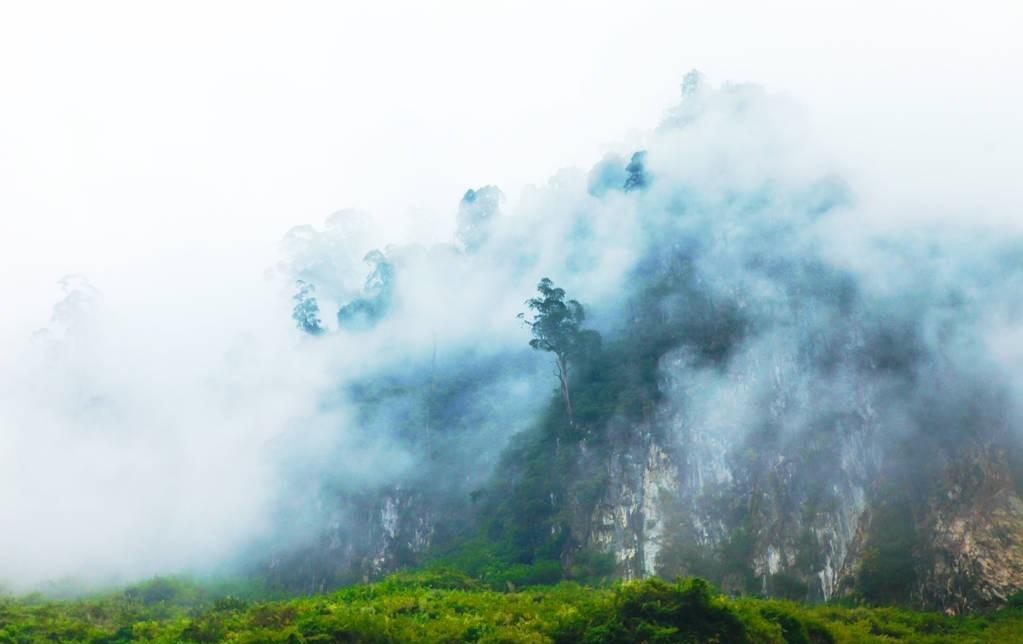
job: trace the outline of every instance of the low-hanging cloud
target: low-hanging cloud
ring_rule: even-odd
[[[795,102],[752,85],[713,86],[696,73],[685,78],[681,103],[635,148],[614,149],[590,171],[567,169],[521,195],[513,209],[495,186],[474,187],[451,209],[451,243],[388,245],[387,224],[358,211],[340,211],[320,226],[298,226],[283,237],[279,260],[266,273],[253,261],[250,282],[228,285],[206,282],[198,270],[166,287],[114,301],[81,277],[69,278],[46,332],[7,353],[16,357],[0,376],[0,514],[7,524],[0,537],[0,578],[21,587],[64,577],[108,581],[183,569],[210,569],[266,538],[294,545],[313,539],[325,521],[355,520],[336,508],[324,510],[324,489],[340,496],[411,480],[454,462],[458,480],[444,483],[453,496],[483,485],[504,444],[541,414],[554,383],[544,357],[530,351],[518,315],[540,278],[547,275],[587,307],[590,325],[611,338],[629,327],[637,277],[682,271],[689,286],[660,300],[658,312],[697,342],[708,328],[734,322],[736,330],[713,359],[680,353],[691,374],[684,396],[694,428],[740,437],[769,421],[793,437],[828,413],[847,412],[867,395],[884,406],[876,423],[894,432],[931,419],[923,413],[937,401],[952,409],[979,390],[1006,390],[1008,418],[1015,419],[1023,376],[1010,357],[1019,353],[1021,243],[1017,237],[985,234],[962,222],[937,233],[884,220],[885,197],[844,180],[845,168],[809,130]]]

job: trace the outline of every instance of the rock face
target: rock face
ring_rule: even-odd
[[[804,432],[787,441],[761,441],[752,433],[730,442],[726,432],[714,432],[690,419],[683,408],[669,403],[659,413],[653,428],[644,428],[632,442],[617,444],[607,464],[609,485],[592,515],[586,544],[613,554],[622,578],[653,575],[698,574],[710,577],[729,590],[765,593],[818,602],[857,590],[864,557],[871,557],[886,527],[871,507],[886,502],[893,465],[874,438],[879,428],[870,391],[861,391],[855,407],[819,432]],[[904,490],[915,540],[903,554],[916,582],[900,599],[951,613],[992,608],[1023,587],[1023,506],[1005,451],[996,441],[973,438],[938,457],[944,464],[924,476],[918,490]],[[669,353],[662,367],[668,400],[683,400],[685,356]]]
[[[701,574],[713,578],[727,588],[789,595],[801,599],[827,599],[834,596],[851,565],[850,554],[867,501],[868,489],[878,472],[880,456],[869,441],[874,422],[867,403],[859,414],[834,419],[827,432],[780,441],[767,441],[758,436],[715,430],[689,415],[683,405],[669,402],[658,413],[653,427],[641,433],[638,440],[615,445],[608,463],[608,488],[593,513],[587,545],[613,553],[622,577],[629,578],[656,574]],[[687,356],[676,353],[662,359],[663,388],[669,401],[685,400]],[[736,392],[748,384],[739,379],[735,384]]]
[[[585,545],[614,555],[618,575],[625,580],[648,576],[653,573],[661,546],[669,528],[664,511],[671,494],[680,488],[680,470],[676,457],[670,454],[648,433],[642,440],[632,444],[621,444],[619,449],[613,450],[610,461],[606,464],[608,484],[604,493],[583,527]]]
[[[995,607],[1023,585],[1023,502],[1014,489],[1004,451],[990,445],[974,447],[946,466],[929,502],[918,532],[928,536],[922,550],[920,594],[925,603],[951,613]]]
[[[574,447],[582,470],[602,474],[595,501],[564,498],[563,523],[556,529],[568,532],[562,563],[567,567],[580,549],[611,554],[618,578],[689,574],[707,577],[728,591],[761,593],[819,602],[861,590],[863,570],[880,555],[899,565],[905,588],[888,597],[954,613],[994,607],[1023,587],[1023,508],[1006,451],[995,438],[975,436],[952,449],[940,449],[931,460],[937,462],[913,488],[898,484],[898,449],[877,439],[885,426],[875,410],[883,404],[880,391],[869,385],[845,387],[845,405],[827,404],[828,412],[787,431],[783,419],[822,404],[815,384],[798,379],[797,363],[780,360],[768,365],[752,358],[721,377],[728,379],[723,396],[701,403],[694,399],[703,388],[686,350],[665,353],[660,362],[662,402],[637,424],[615,418],[608,424],[604,446],[599,451],[584,439]],[[373,578],[421,562],[442,531],[471,522],[469,500],[444,505],[415,486],[395,487],[351,498],[317,543],[271,567],[279,579],[309,590]],[[778,428],[745,427],[740,417],[706,413],[706,407],[737,408],[752,394],[762,397],[764,404],[777,411]],[[892,517],[904,517],[913,541],[893,547],[884,540]],[[903,505],[890,506],[893,488]]]
[[[645,428],[634,441],[616,445],[608,462],[608,487],[592,516],[587,545],[613,553],[623,579],[651,575],[700,574],[711,578],[728,590],[761,592],[817,602],[857,590],[864,556],[869,558],[886,527],[870,510],[889,494],[894,459],[886,459],[876,435],[880,430],[872,390],[856,391],[854,406],[818,431],[805,431],[786,440],[762,440],[753,432],[738,436],[701,425],[682,406],[669,402],[659,411],[653,428]],[[924,475],[918,489],[904,491],[916,538],[905,554],[916,582],[901,599],[952,613],[995,607],[1023,586],[1023,505],[1004,449],[997,446],[1009,438],[973,439],[944,452],[943,465]],[[662,359],[663,387],[669,401],[685,400],[686,356],[674,352]],[[738,393],[755,375],[749,372],[733,383]],[[775,404],[785,404],[780,386]]]
[[[336,513],[328,519],[325,529],[313,540],[280,553],[269,562],[266,572],[272,583],[308,592],[319,592],[343,584],[369,581],[390,572],[418,563],[418,556],[429,548],[434,534],[434,511],[419,493],[399,487],[392,487],[372,494],[349,495],[342,499],[331,499],[331,505],[344,508],[344,514]]]

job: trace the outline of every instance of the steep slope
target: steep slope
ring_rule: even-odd
[[[1023,378],[1000,349],[1020,325],[1023,242],[970,230],[877,232],[856,196],[794,124],[790,105],[752,86],[709,87],[694,73],[683,84],[683,100],[648,138],[646,150],[602,160],[586,175],[562,172],[546,187],[526,194],[515,217],[500,212],[504,198],[492,185],[466,193],[458,210],[459,245],[374,249],[364,287],[318,253],[359,238],[334,220],[323,233],[304,229],[289,277],[301,280],[294,319],[318,346],[353,352],[369,365],[327,387],[324,406],[343,411],[339,425],[387,455],[400,454],[402,466],[378,478],[346,476],[340,449],[314,470],[302,465],[287,475],[291,516],[274,545],[272,576],[285,585],[318,589],[441,558],[493,583],[514,585],[558,579],[700,575],[731,591],[818,601],[854,593],[871,602],[905,601],[956,612],[994,606],[1023,586],[1019,392]],[[593,346],[569,357],[570,377],[562,384],[563,365],[528,347],[530,329],[514,323],[535,283],[547,275],[581,302]],[[310,283],[339,305],[336,329],[319,323]],[[287,527],[309,523],[299,535]],[[294,445],[309,440],[297,430]]]

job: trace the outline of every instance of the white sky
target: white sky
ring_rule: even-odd
[[[102,290],[133,282],[172,286],[167,267],[222,266],[210,279],[254,278],[250,264],[232,274],[233,257],[268,251],[292,224],[317,223],[340,207],[366,208],[399,239],[446,238],[457,202],[465,188],[496,182],[513,198],[525,184],[542,182],[561,166],[590,166],[611,145],[653,125],[676,98],[682,74],[697,67],[715,81],[751,81],[797,97],[819,130],[882,184],[887,172],[936,205],[977,204],[1011,219],[1018,216],[1020,152],[1023,147],[1023,2],[991,2],[578,2],[385,3],[381,2],[179,2],[6,2],[0,5],[0,290],[5,300],[0,332],[45,323],[62,274],[82,271]]]

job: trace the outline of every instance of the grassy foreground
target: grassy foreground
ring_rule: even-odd
[[[807,606],[787,601],[724,597],[701,579],[691,578],[671,583],[655,579],[621,584],[608,588],[593,588],[571,583],[496,592],[456,572],[433,571],[396,575],[378,583],[348,587],[329,594],[272,600],[243,598],[257,595],[242,589],[232,594],[178,579],[158,578],[118,593],[83,599],[56,601],[35,597],[0,599],[0,643],[45,642],[287,642],[291,643],[376,642],[746,642],[763,643],[902,642],[1023,642],[1023,608],[1010,607],[993,614],[958,618],[894,608],[873,608],[826,605]]]

